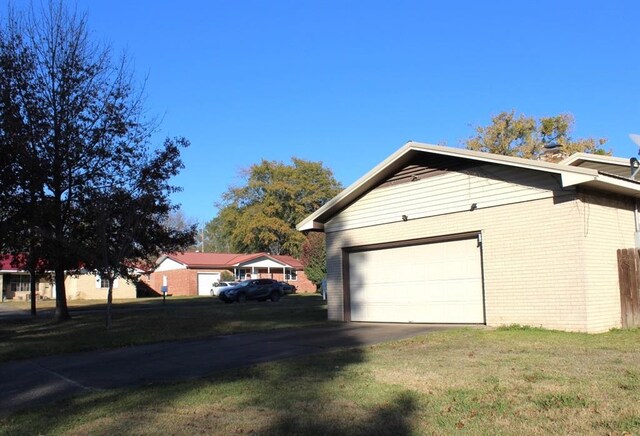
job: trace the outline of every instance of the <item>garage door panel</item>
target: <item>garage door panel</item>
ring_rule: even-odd
[[[205,295],[210,295],[213,284],[220,280],[220,273],[198,273],[197,277],[198,295],[204,296]]]
[[[461,323],[484,323],[484,316],[480,251],[476,238],[352,253],[349,256],[351,319],[355,321]]]

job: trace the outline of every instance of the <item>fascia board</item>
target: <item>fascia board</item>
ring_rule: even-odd
[[[588,175],[571,172],[562,172],[561,174],[562,186],[565,187],[574,186],[580,184],[586,183],[597,179],[599,177],[596,175]]]
[[[629,180],[629,181],[603,175],[600,175],[595,181],[584,183],[588,186],[592,186],[612,192],[631,196],[636,198],[640,198],[640,183]]]
[[[299,226],[296,227],[298,231],[324,231],[324,224],[316,221],[310,221],[304,222],[304,221],[301,223],[297,225]]]
[[[606,156],[594,154],[585,153],[579,152],[581,153],[575,153],[570,156],[559,162],[560,165],[574,166],[573,163],[588,162],[593,162],[612,165],[623,166],[629,166],[629,159],[618,157],[610,156]]]

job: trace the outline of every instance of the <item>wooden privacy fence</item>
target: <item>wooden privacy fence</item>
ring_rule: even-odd
[[[632,248],[630,249],[617,249],[618,266],[621,308],[621,320],[622,328],[631,328],[640,326],[640,250]]]

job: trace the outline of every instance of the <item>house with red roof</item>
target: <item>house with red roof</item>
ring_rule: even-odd
[[[20,263],[19,258],[9,255],[0,255],[0,292],[3,300],[26,300],[30,298],[30,275]],[[106,299],[109,282],[92,272],[85,272],[81,274],[69,275],[65,276],[65,286],[67,299]],[[136,298],[136,284],[123,278],[116,278],[113,287],[113,299],[127,299]],[[36,289],[36,294],[39,299],[52,299],[56,297],[55,287],[50,277],[39,278]]]
[[[29,273],[20,269],[20,265],[16,263],[14,256],[4,255],[0,255],[0,292],[3,300],[17,298],[22,299],[26,299],[30,291],[30,277]],[[51,292],[51,285],[41,280],[37,284],[37,294],[50,296]]]
[[[304,267],[301,261],[291,256],[262,253],[245,254],[188,252],[163,255],[157,260],[155,271],[140,279],[158,294],[164,286],[171,295],[210,295],[213,284],[221,280],[223,272],[227,272],[233,275],[238,281],[250,278],[269,278],[289,283],[296,286],[298,292],[316,292],[316,286],[305,276]]]

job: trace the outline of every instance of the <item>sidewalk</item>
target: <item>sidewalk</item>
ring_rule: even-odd
[[[313,328],[273,330],[212,337],[205,339],[159,343],[132,347],[47,357],[11,362],[0,365],[0,414],[6,415],[19,410],[56,401],[63,398],[88,392],[107,389],[200,378],[225,369],[317,353],[337,348],[365,346],[388,341],[401,339],[451,327],[419,324],[389,324],[345,323]]]
[[[30,309],[26,309],[18,308],[14,307],[11,303],[4,303],[0,302],[0,321],[10,319],[31,318]],[[53,316],[53,309],[38,309],[38,316],[42,315],[44,318]]]

